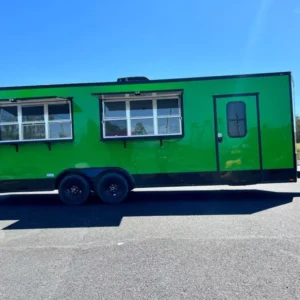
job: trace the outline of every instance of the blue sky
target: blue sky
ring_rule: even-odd
[[[208,1],[192,0],[113,1],[89,0],[84,1],[74,0],[53,0],[49,1],[27,0],[1,1],[0,20],[1,45],[0,50],[0,86],[102,81],[114,81],[117,77],[143,75],[153,79],[217,75],[281,71],[292,71],[295,83],[296,105],[296,112],[300,113],[300,106],[298,102],[300,91],[300,0],[212,0]]]

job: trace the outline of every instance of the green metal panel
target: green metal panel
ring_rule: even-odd
[[[127,169],[130,173],[141,174],[176,172],[194,172],[217,171],[216,157],[213,95],[247,93],[259,93],[263,168],[268,169],[292,168],[294,159],[292,133],[290,97],[289,90],[289,75],[237,78],[224,78],[169,82],[154,82],[139,84],[121,84],[109,85],[45,87],[25,88],[0,90],[0,99],[20,97],[35,97],[56,95],[62,97],[73,97],[74,141],[53,144],[50,152],[45,144],[23,144],[19,146],[19,152],[15,152],[15,147],[11,145],[0,145],[0,180],[9,179],[47,178],[47,173],[52,173],[56,176],[60,172],[68,168],[112,166],[117,166]],[[159,140],[140,140],[128,141],[125,149],[122,141],[112,141],[104,142],[100,141],[100,129],[99,100],[90,94],[95,93],[162,90],[183,89],[184,127],[185,134],[183,138],[164,140],[161,147]],[[249,169],[254,167],[249,161],[240,167]],[[257,161],[256,154],[252,154],[253,160],[257,168]]]
[[[217,128],[219,134],[222,134],[222,141],[218,142],[220,171],[258,170],[260,170],[259,139],[259,133],[256,102],[256,96],[237,96],[239,97],[220,98],[216,98]],[[227,115],[228,104],[232,104],[233,103],[237,103],[240,105],[244,106],[245,114],[245,119],[241,121],[241,137],[237,136],[232,137],[229,133],[230,128],[228,128],[228,117],[232,117]],[[234,130],[238,124],[235,121],[230,121]]]

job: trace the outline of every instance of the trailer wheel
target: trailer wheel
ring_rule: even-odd
[[[69,175],[63,178],[60,183],[58,189],[60,198],[63,203],[70,205],[80,205],[84,203],[88,198],[90,193],[90,186],[86,179],[79,175],[78,175],[72,174],[74,175]]]
[[[116,204],[121,202],[125,200],[129,192],[129,186],[128,182],[125,177],[117,173],[109,173],[102,176],[97,183],[95,188],[97,196],[104,202],[107,203],[112,204]]]

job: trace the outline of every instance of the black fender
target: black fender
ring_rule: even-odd
[[[112,172],[118,173],[119,174],[123,176],[127,179],[130,189],[131,191],[135,186],[135,182],[133,176],[127,171],[126,170],[119,167],[93,167],[91,168],[73,168],[67,169],[59,173],[56,178],[55,185],[56,189],[58,187],[61,180],[66,176],[71,174],[75,174],[83,176],[90,183],[93,188],[99,179],[99,178],[105,174]]]

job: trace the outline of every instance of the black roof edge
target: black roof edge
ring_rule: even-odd
[[[102,92],[91,93],[91,95],[96,97],[106,95],[113,95],[130,94],[134,94],[138,91],[124,91],[120,92],[108,92],[100,93]],[[169,89],[165,90],[162,89],[158,90],[147,90],[139,91],[138,93],[152,93],[157,92],[157,93],[168,92],[179,92],[183,93],[184,91],[184,89]]]
[[[47,99],[54,99],[59,98],[67,100],[72,100],[73,98],[74,97],[70,97],[54,96],[42,96],[38,97],[13,97],[2,99],[0,99],[0,101],[10,101],[10,99],[13,103],[16,99],[17,102],[17,100],[22,101],[30,100]]]
[[[241,78],[256,77],[261,77],[278,76],[287,75],[291,76],[291,71],[285,71],[283,72],[257,73],[248,74],[232,75],[207,76],[201,77],[176,78],[172,79],[163,79],[151,80],[143,82],[101,82],[79,83],[56,84],[46,85],[40,85],[20,86],[0,87],[0,91],[3,90],[29,89],[46,88],[54,88],[77,87],[95,86],[120,85],[142,84],[161,83],[174,82],[197,81],[204,80],[227,79]]]

